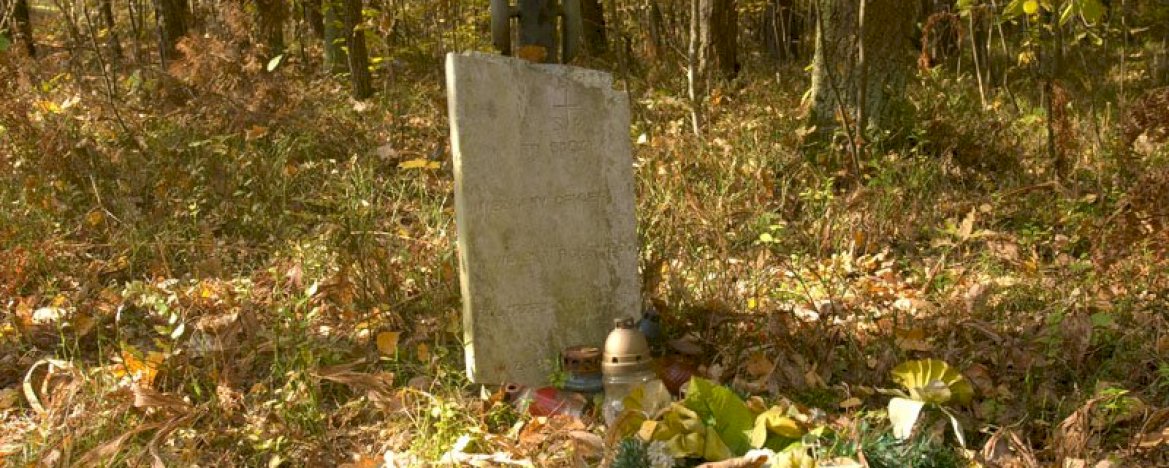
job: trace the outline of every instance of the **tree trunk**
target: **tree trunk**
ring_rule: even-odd
[[[803,33],[801,18],[796,15],[794,0],[772,0],[765,8],[760,30],[762,42],[772,58],[778,61],[788,61],[793,60],[797,57],[800,40]]]
[[[303,0],[302,5],[303,9],[303,13],[305,20],[316,39],[323,40],[325,32],[322,0]]]
[[[714,76],[710,71],[717,70],[720,77],[724,79],[734,79],[740,67],[737,58],[738,15],[735,0],[700,0],[699,5],[698,66],[700,70],[700,75],[708,77]]]
[[[0,36],[6,37],[23,45],[26,53],[31,57],[36,57],[35,42],[33,38],[30,11],[27,0],[0,0]]]
[[[164,68],[168,62],[179,58],[176,46],[179,40],[187,34],[190,24],[188,0],[155,0],[156,16],[159,30],[160,50],[160,55]]]
[[[705,98],[704,71],[701,65],[701,37],[702,28],[701,3],[707,0],[691,0],[691,9],[687,58],[688,96],[690,100],[692,129],[696,136],[701,138],[701,133],[704,123],[704,102]]]
[[[904,90],[913,69],[913,47],[912,36],[918,13],[917,2],[905,2],[901,0],[867,0],[865,26],[863,33],[865,48],[865,70],[860,70],[857,61],[858,0],[817,0],[818,13],[813,64],[809,124],[815,128],[812,138],[823,141],[830,137],[837,124],[837,113],[846,119],[857,109],[859,97],[863,94],[868,129],[888,129],[903,102]]]
[[[336,74],[344,72],[347,68],[348,60],[345,48],[347,37],[344,26],[344,16],[345,0],[323,0],[324,38],[325,67],[327,72]]]
[[[123,51],[120,42],[116,27],[116,22],[113,14],[112,5],[112,0],[101,0],[99,7],[103,24],[107,30],[107,44],[114,62],[120,60],[123,55]]]
[[[594,55],[604,53],[607,49],[606,26],[603,8],[599,0],[581,0],[581,9],[583,28],[583,42],[586,46],[588,52]]]
[[[649,39],[647,46],[647,55],[650,60],[658,60],[666,55],[664,54],[666,40],[665,21],[660,6],[656,0],[649,0],[648,5],[648,24],[647,28]]]
[[[347,38],[348,54],[348,62],[352,85],[352,94],[355,99],[362,100],[369,98],[373,93],[369,68],[369,62],[364,29],[357,27],[362,21],[362,10],[363,4],[362,0],[345,0],[345,29]]]
[[[270,55],[273,57],[284,53],[285,46],[284,35],[284,25],[287,15],[285,0],[256,0],[256,8],[258,28]]]

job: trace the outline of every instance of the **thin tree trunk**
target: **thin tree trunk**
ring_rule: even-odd
[[[268,50],[270,56],[276,56],[284,53],[285,46],[284,35],[284,25],[287,15],[285,0],[256,0],[257,23],[262,37]]]
[[[344,16],[345,0],[323,0],[325,69],[330,73],[336,74],[344,72],[347,68],[348,60],[345,48],[347,37],[344,26]]]
[[[607,48],[606,25],[603,8],[599,0],[581,0],[581,10],[583,26],[583,41],[587,48],[588,52],[594,55],[604,53]]]
[[[737,14],[735,0],[701,0],[699,6],[699,28],[698,65],[701,70],[701,75],[708,78],[713,75],[712,71],[717,70],[721,79],[733,79],[737,74],[740,65],[737,60]]]
[[[688,62],[687,76],[688,80],[688,93],[690,100],[693,131],[697,137],[702,138],[701,130],[703,126],[703,105],[705,98],[703,81],[701,60],[699,56],[701,47],[700,40],[701,26],[700,3],[705,0],[691,0],[689,45],[687,54]]]
[[[322,0],[303,0],[302,5],[304,18],[314,36],[319,40],[323,40],[325,32]]]
[[[369,62],[364,29],[358,27],[362,19],[362,10],[363,4],[362,0],[345,0],[345,29],[347,34],[348,62],[352,85],[352,94],[355,99],[362,100],[369,98],[373,93],[369,68]]]
[[[112,0],[101,0],[100,6],[100,13],[103,24],[107,31],[107,45],[110,51],[112,59],[116,64],[123,56],[123,52],[119,37],[117,33],[116,24],[112,8]]]
[[[6,36],[21,44],[27,54],[31,57],[35,57],[37,52],[33,35],[33,31],[29,6],[27,0],[5,0],[0,2],[0,19],[6,20],[0,32],[0,36]]]
[[[155,0],[156,18],[158,22],[160,46],[160,58],[165,69],[167,63],[178,58],[176,46],[179,40],[188,33],[190,23],[189,18],[189,5],[187,0]]]

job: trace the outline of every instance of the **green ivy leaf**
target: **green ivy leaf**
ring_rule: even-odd
[[[0,53],[7,51],[10,47],[11,43],[8,38],[4,36],[0,36]]]

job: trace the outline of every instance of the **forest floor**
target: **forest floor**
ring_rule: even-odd
[[[452,188],[441,57],[422,53],[379,64],[381,85],[371,102],[348,101],[343,81],[324,77],[295,53],[276,66],[213,36],[186,40],[186,58],[164,73],[145,67],[113,76],[79,71],[62,48],[49,47],[38,61],[0,53],[0,221],[0,460],[16,466],[168,463],[183,466],[376,465],[388,457],[412,463],[477,453],[542,465],[597,463],[604,428],[593,419],[529,418],[464,379]],[[753,58],[738,79],[715,90],[703,139],[690,133],[683,76],[664,65],[618,73],[631,95],[644,294],[660,308],[666,333],[698,345],[703,373],[739,392],[821,409],[834,436],[812,449],[818,458],[862,457],[873,466],[964,466],[972,459],[989,466],[1067,462],[1062,466],[1151,465],[1169,463],[1169,151],[1116,152],[1116,121],[1101,120],[1108,97],[1082,96],[1062,119],[1057,143],[1074,161],[1067,176],[1055,177],[1048,155],[1045,112],[1026,91],[994,94],[985,109],[970,82],[934,71],[910,90],[915,113],[900,130],[871,143],[859,177],[844,172],[845,147],[800,151],[805,73]],[[954,409],[967,434],[963,451],[942,424],[922,424],[911,443],[894,442],[885,415],[892,369],[905,360],[939,358],[963,373],[976,390],[972,404]]]

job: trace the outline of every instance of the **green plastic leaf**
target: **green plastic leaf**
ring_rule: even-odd
[[[891,422],[894,436],[901,440],[908,439],[912,433],[915,424],[925,403],[918,400],[895,397],[890,400],[888,407],[888,415]]]
[[[686,398],[682,404],[696,413],[698,417],[716,432],[733,454],[744,454],[750,447],[750,441],[747,434],[752,429],[754,417],[744,402],[730,389],[705,379],[694,377],[690,382]]]
[[[952,402],[959,404],[968,404],[973,396],[973,387],[960,373],[943,361],[930,359],[910,361],[903,363],[892,370],[893,379],[907,390],[911,399],[934,404],[944,404]]]

